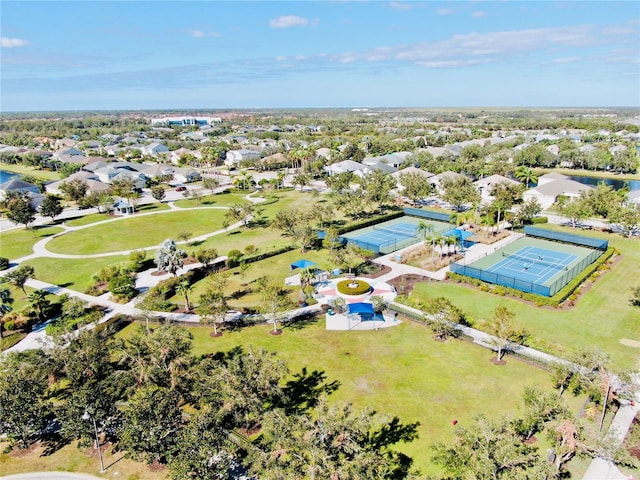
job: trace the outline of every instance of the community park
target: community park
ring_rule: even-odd
[[[278,212],[301,205],[311,210],[327,202],[322,196],[287,189],[262,196],[237,191],[141,206],[135,214],[115,217],[94,213],[1,232],[2,256],[10,259],[12,269],[29,264],[34,273],[21,290],[10,285],[16,312],[29,304],[28,293],[39,290],[76,297],[102,312],[96,324],[115,323],[119,339],[131,338],[140,322],[172,322],[192,332],[195,356],[252,346],[276,352],[294,369],[318,369],[341,385],[331,396],[332,401],[349,401],[418,424],[419,439],[399,446],[423,473],[435,472],[428,445],[453,441],[455,431],[481,415],[496,419],[522,410],[522,391],[533,384],[551,392],[555,386],[550,374],[553,364],[589,347],[607,353],[612,371],[638,370],[640,325],[628,299],[627,280],[637,274],[640,257],[637,240],[599,231],[578,234],[568,227],[551,224],[504,232],[500,239],[486,243],[466,224],[457,224],[451,214],[418,208],[401,209],[362,224],[337,215],[338,233],[322,225],[310,249],[270,225]],[[26,460],[3,455],[2,462],[11,473],[46,467],[92,471],[92,458],[79,460],[66,447],[52,454]],[[135,279],[136,296],[126,301],[116,299],[96,278],[100,272],[129,263],[133,254],[143,258]],[[528,333],[523,344],[505,343],[508,354],[496,363],[496,345],[487,329],[496,308],[505,307],[512,313],[515,327]],[[456,334],[438,338],[430,328],[432,317],[427,306],[444,298],[463,313],[464,323]],[[224,291],[229,310],[225,316],[205,322],[197,301],[209,288],[210,275],[226,272]],[[7,331],[3,340],[7,352],[47,346],[47,325],[35,325],[31,332]],[[168,238],[186,254],[175,272],[163,271],[153,263],[154,256]],[[416,266],[411,253],[430,243],[428,257],[451,258],[447,265],[434,271]],[[271,309],[267,308],[259,286],[266,277],[281,287],[286,301]],[[125,459],[112,466],[138,478],[155,478],[142,465]],[[153,310],[142,302],[161,285],[167,285],[164,310]],[[242,201],[256,206],[250,217],[229,222],[227,213]],[[590,408],[584,395],[564,396],[576,414]],[[579,457],[569,464],[576,479],[586,472],[590,461]],[[216,251],[216,257],[199,263],[198,252]],[[615,420],[615,407],[606,414],[605,429]],[[537,444],[543,453],[551,444],[541,436]],[[180,278],[189,280],[188,289],[174,288]],[[119,453],[108,452],[114,462]]]

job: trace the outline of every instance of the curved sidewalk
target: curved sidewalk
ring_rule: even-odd
[[[102,480],[102,477],[97,477],[89,474],[55,471],[50,471],[48,472],[36,472],[16,474],[5,476],[1,476],[0,480]]]

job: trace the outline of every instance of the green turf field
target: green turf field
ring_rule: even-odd
[[[221,229],[226,209],[208,209],[201,209],[178,211],[170,211],[157,214],[129,217],[120,219],[68,233],[51,241],[47,246],[50,251],[58,253],[77,254],[89,254],[136,249],[160,244],[164,240],[168,238],[176,238],[177,234],[184,231],[191,232],[194,237]]]
[[[63,228],[52,226],[36,226],[28,229],[22,228],[14,229],[0,234],[0,256],[11,260],[23,257],[33,253],[33,245],[39,241],[54,234],[62,232]]]

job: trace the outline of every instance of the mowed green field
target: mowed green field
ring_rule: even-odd
[[[94,284],[93,276],[99,272],[103,267],[114,264],[118,264],[126,265],[129,256],[114,255],[104,257],[83,259],[65,259],[46,257],[37,258],[23,262],[23,264],[32,265],[35,271],[35,278],[55,285],[64,286],[76,291],[83,292]],[[148,257],[151,258],[151,252]]]
[[[300,328],[286,326],[282,336],[269,335],[270,326],[264,325],[246,328],[239,331],[227,331],[219,338],[209,337],[212,329],[201,327],[189,328],[194,336],[194,355],[230,350],[236,346],[262,348],[275,352],[286,361],[293,374],[304,367],[325,371],[328,381],[340,381],[340,388],[329,397],[334,401],[350,401],[359,408],[370,406],[380,413],[398,417],[404,422],[420,422],[418,440],[398,448],[412,457],[423,472],[433,472],[430,445],[439,442],[450,442],[453,438],[452,418],[458,420],[460,426],[467,424],[479,413],[494,418],[504,415],[515,415],[522,410],[522,393],[525,386],[538,385],[546,389],[551,389],[548,372],[509,357],[505,366],[496,366],[490,361],[492,352],[461,340],[434,341],[429,329],[411,322],[405,322],[398,326],[376,331],[326,331],[323,319]],[[117,334],[125,338],[131,335],[139,326],[133,323]],[[579,407],[579,399],[567,397],[576,412]]]
[[[33,253],[33,245],[39,241],[54,234],[62,232],[63,228],[52,226],[37,226],[27,229],[21,228],[8,231],[0,234],[0,256],[11,260],[23,257]]]
[[[610,239],[610,245],[616,248],[620,253],[611,269],[603,273],[591,287],[584,289],[585,293],[576,301],[575,306],[567,308],[537,307],[519,300],[484,292],[462,284],[431,282],[417,285],[411,294],[412,298],[424,301],[436,297],[446,297],[476,321],[490,318],[494,309],[501,304],[516,313],[515,321],[518,326],[526,329],[531,335],[531,345],[546,351],[566,357],[575,351],[587,348],[596,348],[610,354],[613,367],[620,370],[640,368],[640,348],[624,344],[624,340],[640,341],[640,310],[630,305],[631,287],[640,285],[640,241],[602,232],[588,232],[589,236]],[[550,226],[545,228],[563,228]],[[568,228],[563,231],[574,231]]]
[[[164,239],[175,238],[181,232],[191,232],[194,237],[221,229],[226,209],[206,208],[180,211],[171,211],[155,214],[124,218],[78,230],[61,236],[48,243],[47,249],[53,252],[71,254],[90,254],[120,251],[148,247],[160,244]]]

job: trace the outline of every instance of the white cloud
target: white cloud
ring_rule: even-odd
[[[438,15],[450,15],[455,13],[453,9],[439,8],[441,9],[438,9],[434,12]]]
[[[1,47],[8,48],[20,47],[25,46],[29,44],[29,42],[23,39],[15,38],[1,37],[1,39],[0,43]]]
[[[217,38],[222,37],[222,34],[221,34],[217,32],[207,32],[199,30],[192,30],[189,32],[192,37],[197,38],[201,38],[210,37]]]
[[[277,18],[270,20],[269,24],[271,28],[287,28],[297,26],[306,26],[309,24],[309,20],[305,18],[293,15],[288,15],[286,16],[281,16]]]
[[[408,3],[400,2],[396,1],[392,1],[387,5],[391,8],[399,10],[410,10],[415,6]]]
[[[563,64],[574,63],[580,61],[580,57],[563,57],[559,58],[555,58],[552,63],[559,64]]]
[[[486,12],[482,11],[474,11],[472,14],[472,16],[476,18],[485,16],[486,14]]]
[[[437,68],[491,63],[517,58],[521,59],[533,53],[554,51],[557,58],[561,58],[563,49],[601,46],[607,43],[592,25],[573,26],[479,33],[460,34],[437,42],[425,42],[387,47],[380,47],[361,52],[347,52],[331,57],[336,63],[401,61],[431,68]]]

